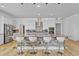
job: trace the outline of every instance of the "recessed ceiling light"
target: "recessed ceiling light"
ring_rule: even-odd
[[[62,3],[58,3],[56,4],[60,4]]]
[[[61,3],[57,3],[57,5],[61,5]]]
[[[1,5],[1,7],[6,7],[3,5]]]
[[[47,5],[48,5],[48,3],[44,3]]]
[[[35,5],[37,3],[32,3]]]
[[[20,4],[23,5],[23,3]]]
[[[38,9],[40,6],[41,5],[37,5]]]

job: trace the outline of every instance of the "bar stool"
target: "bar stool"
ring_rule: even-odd
[[[17,36],[16,38],[17,46],[18,54],[23,54],[24,53],[23,50],[23,43],[24,37],[20,36]]]
[[[61,51],[61,42],[64,49],[64,45],[65,37],[57,37],[59,47],[58,45],[58,52],[57,53],[61,55],[63,54],[63,51]]]
[[[24,37],[24,42],[25,46],[29,46],[30,42],[29,37]]]
[[[37,37],[29,37],[31,48],[32,46],[32,51],[31,49],[30,54],[36,54],[37,53],[35,49],[36,44],[37,40]]]
[[[43,38],[45,45],[46,48],[44,52],[46,54],[50,54],[50,51],[48,50],[49,44],[51,41],[51,37],[45,37]]]

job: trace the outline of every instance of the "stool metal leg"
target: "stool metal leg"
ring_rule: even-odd
[[[37,53],[34,48],[34,44],[32,47],[32,49],[30,53],[31,54],[36,54]]]
[[[20,48],[19,52],[16,52],[20,55],[21,55],[25,52],[23,52],[22,42],[20,42]]]
[[[21,50],[21,54],[25,53],[23,51],[23,43],[21,41],[21,48],[20,46]]]
[[[58,42],[59,44],[59,48],[57,53],[61,55],[64,54],[60,51],[61,49],[60,42]]]
[[[48,49],[48,42],[46,45],[46,49],[44,53],[46,54],[50,54],[49,50]]]

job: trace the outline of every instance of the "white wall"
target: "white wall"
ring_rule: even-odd
[[[9,15],[4,12],[3,13],[0,9],[0,27],[2,26],[3,27],[3,25],[4,24],[10,24],[14,25],[15,23],[15,22],[11,15]],[[0,28],[0,34],[2,31],[3,33],[3,28],[2,28]],[[2,24],[2,23],[3,23],[3,24]]]
[[[25,25],[26,29],[35,29],[35,21],[39,18],[23,18],[19,19],[15,18],[16,23],[19,27],[20,24]],[[42,18],[43,24],[43,29],[48,29],[48,27],[55,27],[55,18]]]
[[[10,24],[14,25],[15,23],[11,16],[7,15],[7,14],[0,11],[0,45],[4,43],[4,24]]]
[[[64,32],[63,32],[65,36],[70,36],[68,37],[74,40],[79,40],[79,14],[75,14],[77,15],[74,15],[65,19],[64,20],[64,24],[63,22],[64,28]]]
[[[3,44],[4,40],[3,39],[4,34],[3,36],[4,33],[3,32],[3,22],[4,24],[3,18],[4,17],[0,16],[0,44]]]
[[[48,27],[55,27],[55,18],[42,18],[43,22],[43,29],[48,29]]]
[[[16,25],[18,26],[23,25],[25,25],[25,29],[35,29],[35,22],[36,18],[19,18],[21,19],[18,18],[13,19],[16,21]]]
[[[13,20],[14,16],[13,16],[8,13],[1,10],[0,11],[0,16],[4,18],[3,22],[4,20],[4,23],[9,24],[14,24],[15,21]]]
[[[4,19],[1,15],[0,17],[0,34],[3,34],[3,26],[4,20],[2,19]]]
[[[13,18],[4,17],[4,24],[16,25],[15,24],[15,20],[14,22]]]

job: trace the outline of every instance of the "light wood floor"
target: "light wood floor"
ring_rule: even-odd
[[[0,46],[0,56],[20,56],[18,55],[17,50],[16,48],[14,48],[16,46],[16,42],[15,41],[12,41],[13,42],[7,43],[8,44],[2,45]],[[33,54],[30,54],[30,51],[29,50],[25,50],[23,56],[60,56],[60,54],[57,54],[57,52],[56,51],[51,51],[51,53],[49,55],[44,54],[43,50],[37,50],[37,54],[33,55]],[[79,49],[77,51],[75,50],[75,53],[73,49],[70,49],[70,48],[65,48],[64,53],[63,53],[63,56],[73,56],[74,55],[75,56],[75,55],[79,55]],[[67,41],[70,47],[74,46],[74,43],[77,43],[73,41],[74,43],[72,43],[72,40],[70,40],[70,41],[68,40],[66,41],[65,45],[66,44],[67,47]],[[79,44],[79,41],[78,44]],[[72,44],[73,44],[73,45]],[[71,45],[72,45],[72,46]],[[79,46],[79,45],[78,46]]]
[[[79,56],[79,41],[75,42],[77,41],[70,40],[66,40],[65,43],[65,48],[64,53],[66,53],[73,56]]]

